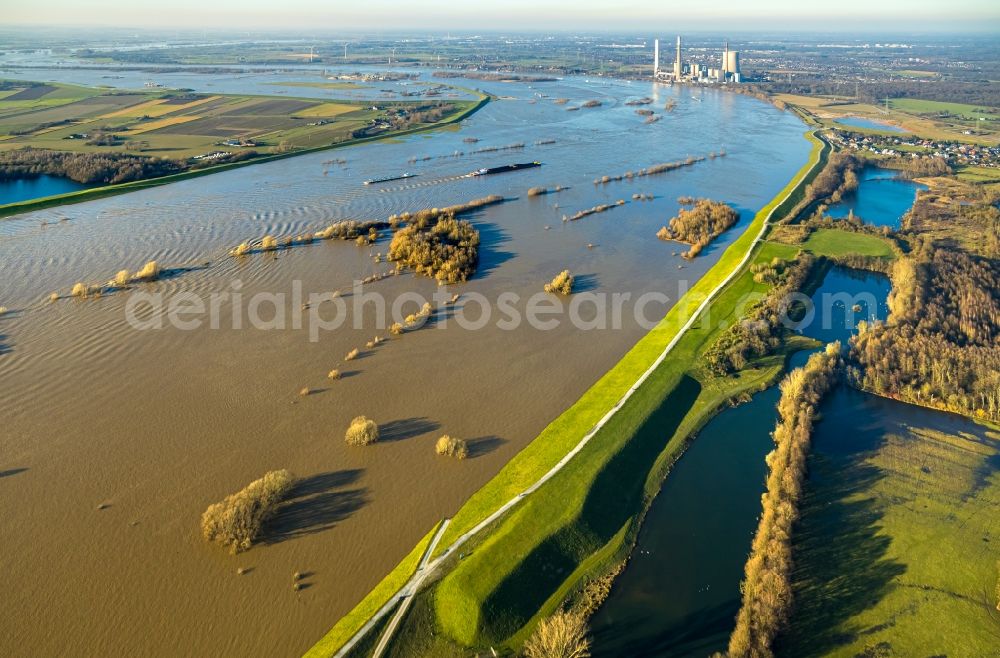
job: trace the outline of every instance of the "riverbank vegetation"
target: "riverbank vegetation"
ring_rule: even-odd
[[[842,151],[837,151],[829,154],[823,168],[804,189],[801,198],[787,219],[792,222],[801,215],[821,202],[830,203],[838,203],[846,195],[855,191],[859,185],[858,174],[865,165],[861,159],[850,153]]]
[[[692,156],[685,159],[686,160],[658,164],[632,171],[632,170],[626,172],[618,175],[606,175],[594,180],[594,185],[600,185],[627,180],[631,180],[635,178],[655,175],[671,171],[698,163],[706,160],[725,156],[725,151],[721,151],[717,153],[713,153],[708,156]]]
[[[534,197],[561,192],[569,188],[567,186],[557,185],[550,188],[541,186],[529,188],[526,194],[530,197]]]
[[[728,658],[762,658],[773,655],[772,644],[777,634],[787,622],[791,604],[791,543],[792,527],[798,516],[798,508],[806,472],[805,465],[819,402],[835,382],[842,364],[840,343],[830,343],[824,351],[811,356],[805,366],[789,373],[780,385],[781,397],[778,406],[779,420],[773,435],[776,448],[766,457],[769,470],[765,493],[762,499],[763,510],[745,569],[745,576],[741,585],[742,603],[728,647]]]
[[[723,332],[705,353],[706,362],[712,371],[720,375],[728,375],[743,369],[751,361],[774,352],[788,331],[784,323],[791,320],[792,293],[800,291],[814,269],[819,266],[811,254],[801,252],[792,260],[786,260],[776,257],[769,262],[758,262],[750,267],[754,281],[772,286],[766,296],[746,310],[744,318],[733,324]]]
[[[852,341],[850,374],[853,382],[865,390],[922,405],[1000,421],[1000,262],[925,244],[910,257],[898,262],[892,273],[893,291],[890,297],[890,314],[888,323],[863,324]]]
[[[681,208],[676,216],[670,220],[668,225],[661,228],[657,233],[657,237],[663,240],[674,240],[690,244],[690,249],[682,255],[688,259],[694,258],[715,238],[738,221],[739,215],[732,207],[725,203],[706,199],[696,199],[683,198],[679,200],[682,205],[691,205],[691,208]]]
[[[221,502],[210,505],[202,515],[201,528],[203,536],[206,540],[218,543],[229,548],[234,553],[248,550],[260,535],[265,523],[275,515],[281,502],[294,485],[295,479],[287,470],[270,471],[259,479],[252,482],[239,492],[228,496]]]
[[[734,321],[740,298],[759,288],[748,271],[738,275],[712,299],[712,322],[685,326],[705,297],[736,270],[760,233],[766,218],[784,216],[801,181],[808,178],[826,146],[810,135],[814,147],[809,160],[786,187],[758,213],[748,228],[652,331],[647,334],[605,375],[461,507],[442,536],[436,555],[538,480],[579,443],[607,412],[621,403],[621,408],[561,471],[498,521],[493,529],[475,537],[462,560],[449,567],[443,579],[430,590],[419,594],[414,608],[425,605],[429,627],[407,618],[394,644],[427,647],[428,631],[433,629],[432,644],[446,651],[458,645],[484,647],[501,642],[508,648],[519,649],[541,619],[552,614],[590,578],[620,565],[633,541],[644,505],[656,492],[668,467],[682,453],[686,438],[734,394],[763,386],[780,372],[785,357],[769,357],[758,367],[703,387],[688,372],[700,363],[700,354],[723,320]],[[671,355],[626,402],[621,399],[674,339]],[[757,257],[769,262],[777,254],[794,255],[785,245],[763,244]],[[381,602],[387,602],[392,593],[382,592]],[[340,646],[324,640],[322,647]]]
[[[563,221],[576,221],[591,215],[605,212],[613,208],[624,205],[625,201],[621,199],[612,204],[600,204],[590,208],[581,210],[571,215],[563,215]]]
[[[560,611],[540,622],[534,633],[525,644],[524,653],[527,658],[588,658],[590,654],[590,643],[587,637],[587,628],[584,619],[579,615],[572,612]]]
[[[16,150],[0,151],[0,180],[11,180],[36,177],[42,175],[62,177],[87,185],[111,185],[178,173],[187,169],[187,164],[177,160],[121,153],[79,153],[52,151],[28,147]]]

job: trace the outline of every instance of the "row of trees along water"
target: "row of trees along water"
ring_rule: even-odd
[[[812,355],[804,366],[789,373],[780,384],[781,396],[778,406],[779,421],[773,434],[775,449],[767,456],[768,474],[766,491],[762,498],[763,509],[741,585],[742,603],[728,647],[728,657],[733,658],[768,657],[773,655],[772,642],[788,619],[792,601],[791,574],[791,539],[792,527],[797,518],[806,474],[806,459],[819,403],[835,382],[842,367],[840,343],[831,343],[822,351]]]

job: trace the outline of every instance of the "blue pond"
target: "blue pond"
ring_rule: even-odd
[[[88,186],[65,178],[46,175],[42,175],[37,177],[4,181],[0,181],[0,204],[5,204],[29,200],[86,189]]]
[[[836,123],[851,127],[868,129],[896,133],[906,133],[910,132],[901,127],[894,125],[860,117],[844,117],[833,120]]]
[[[895,171],[867,167],[862,173],[858,189],[853,193],[844,198],[841,202],[830,207],[827,213],[833,218],[844,218],[852,213],[870,224],[898,229],[903,215],[910,209],[914,202],[918,190],[928,189],[925,186],[908,180],[896,178]]]

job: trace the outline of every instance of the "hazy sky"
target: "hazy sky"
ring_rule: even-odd
[[[575,0],[362,0],[170,0],[164,3],[145,0],[0,0],[3,7],[0,25],[25,24],[148,27],[306,29],[328,31],[359,29],[412,30],[495,30],[518,29],[547,30],[586,29],[748,29],[829,31],[839,29],[859,29],[884,31],[971,29],[978,31],[1000,31],[1000,1],[987,0],[838,0],[829,3],[813,0],[659,0],[655,1]]]

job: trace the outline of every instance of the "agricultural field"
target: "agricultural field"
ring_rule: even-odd
[[[968,121],[995,121],[1000,120],[1000,113],[998,109],[959,103],[951,103],[918,99],[903,98],[899,99],[892,99],[889,104],[891,109],[913,114],[950,116]]]
[[[29,147],[56,151],[128,153],[184,160],[217,152],[237,153],[250,150],[263,154],[331,145],[348,141],[367,129],[372,134],[403,128],[421,127],[419,122],[405,123],[409,111],[428,109],[428,102],[381,102],[376,110],[366,101],[332,101],[258,96],[197,94],[174,91],[112,91],[65,85],[40,85],[17,87],[8,82],[0,97],[0,151]],[[463,110],[471,103],[448,101],[444,118]]]
[[[774,98],[786,104],[798,107],[812,115],[826,128],[844,128],[835,119],[854,116],[896,125],[919,137],[937,140],[977,143],[990,145],[1000,143],[1000,110],[957,103],[947,103],[914,99],[890,99],[888,109],[882,104],[857,103],[850,99],[828,96],[808,96],[789,94],[776,94]],[[874,129],[851,127],[851,131],[879,133],[884,132]]]

